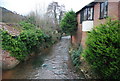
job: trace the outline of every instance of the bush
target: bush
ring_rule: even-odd
[[[87,47],[85,51],[85,57],[88,62],[92,65],[92,69],[93,68],[103,77],[101,78],[110,79],[108,78],[116,79],[120,79],[120,21],[114,20],[116,21],[113,21],[109,20],[106,24],[102,24],[97,27],[91,31],[88,35],[88,37],[86,43]]]
[[[74,50],[72,50],[71,55],[72,61],[74,66],[78,69],[81,63],[80,59],[80,55],[82,52],[82,48],[81,45],[78,49]]]
[[[77,25],[76,27],[77,23],[76,14],[74,11],[70,11],[66,13],[60,24],[61,27],[63,32],[69,35],[71,35],[75,34],[75,33],[77,29]]]
[[[24,30],[32,30],[36,29],[36,26],[35,25],[25,21],[20,22],[19,24],[22,28]]]
[[[23,32],[22,32],[19,37],[20,37],[20,38],[26,45],[27,49],[29,49],[29,52],[33,51],[37,48],[41,47],[45,48],[50,46],[48,45],[51,45],[52,42],[51,37],[45,34],[40,30],[35,30],[37,31],[33,30],[28,30]]]
[[[2,49],[7,50],[10,52],[11,56],[15,57],[19,60],[23,60],[33,52],[35,52],[35,50],[41,48],[39,47],[46,48],[48,47],[53,44],[52,43],[51,37],[42,32],[41,30],[37,29],[34,28],[33,30],[31,29],[32,25],[33,24],[29,24],[28,26],[28,24],[24,23],[25,25],[25,27],[23,24],[22,24],[25,29],[25,30],[21,32],[19,36],[14,36],[10,35],[7,31],[1,30],[0,29],[2,39]],[[26,24],[27,26],[27,28],[26,30]],[[30,25],[30,29],[29,27]]]
[[[17,58],[19,60],[23,60],[28,54],[27,49],[25,45],[18,37],[19,36],[13,36],[9,34],[8,33],[8,32],[1,30],[2,34],[1,33],[2,41],[2,49],[10,51],[11,56],[13,56]]]

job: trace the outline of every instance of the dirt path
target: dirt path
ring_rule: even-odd
[[[5,71],[3,73],[3,78],[5,79],[9,79],[7,78],[12,79],[84,79],[84,77],[81,72],[79,75],[75,73],[75,71],[72,66],[71,63],[70,57],[68,53],[70,42],[70,41],[69,37],[63,37],[61,41],[51,47],[51,50],[49,51],[44,52],[44,54],[36,56],[35,58],[34,56],[34,59],[29,61],[28,63],[24,63],[11,70]]]

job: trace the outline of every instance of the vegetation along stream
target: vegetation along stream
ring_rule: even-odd
[[[80,72],[79,74],[75,72],[74,68],[72,66],[70,57],[68,53],[70,42],[70,37],[69,37],[65,36],[67,37],[62,37],[61,41],[60,41],[54,45],[50,48],[46,50],[45,50],[39,54],[35,56],[33,56],[35,57],[26,62],[22,63],[16,67],[10,70],[3,71],[2,77],[4,78],[2,79],[84,79],[84,77],[82,73]]]

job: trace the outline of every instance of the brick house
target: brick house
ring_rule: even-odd
[[[86,5],[80,9],[80,10],[76,12],[77,16],[78,30],[77,28],[76,34],[71,37],[72,41],[72,44],[75,46],[82,45],[83,48],[85,48],[85,41],[87,36],[87,32],[91,30],[92,30],[92,28],[96,26],[105,22],[107,17],[112,17],[110,18],[120,20],[120,0],[105,0],[102,2],[94,2],[96,1],[91,2],[87,5]],[[97,0],[99,1],[101,0]]]

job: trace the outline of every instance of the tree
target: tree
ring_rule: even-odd
[[[59,5],[58,2],[53,2],[49,4],[47,10],[47,14],[48,18],[50,18],[52,22],[55,26],[55,27],[58,26],[59,23],[63,16],[65,12],[65,6],[63,5]]]
[[[64,16],[65,12],[65,6],[63,5],[61,5],[59,11],[59,24],[60,22]]]
[[[68,12],[67,12],[62,20],[60,24],[61,27],[63,32],[69,35],[71,35],[75,34],[75,33],[77,29],[76,25],[77,25],[76,13],[72,10]]]

